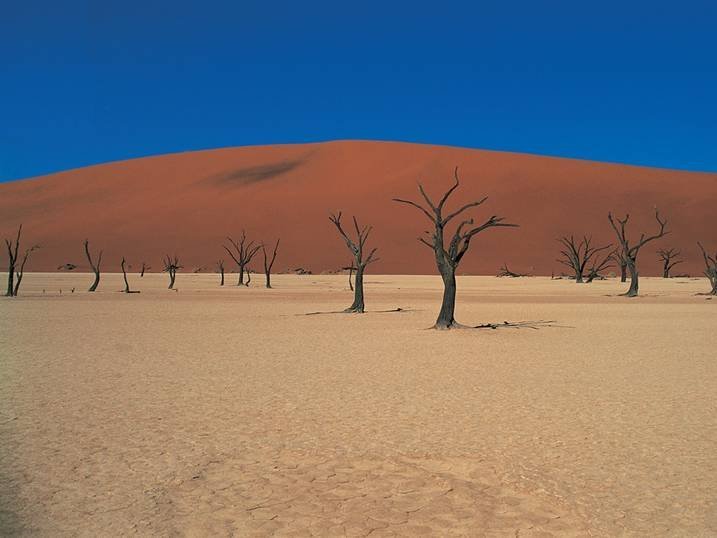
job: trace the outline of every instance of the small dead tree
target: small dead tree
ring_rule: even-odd
[[[600,273],[608,268],[613,267],[613,263],[615,259],[615,251],[613,251],[602,257],[596,257],[588,271],[586,283],[590,283],[597,278],[600,279],[604,279]]]
[[[271,271],[276,258],[280,239],[277,239],[276,243],[274,247],[273,252],[270,258],[268,257],[266,249],[264,244],[262,242],[261,248],[263,253],[264,269],[265,276],[266,280],[265,284],[266,288],[272,288],[271,283]]]
[[[177,256],[171,257],[167,254],[164,259],[164,267],[163,272],[168,272],[170,279],[168,289],[174,289],[174,286],[176,275],[177,270],[182,268],[182,267]]]
[[[363,278],[366,267],[379,259],[374,257],[377,249],[373,248],[365,258],[364,255],[364,249],[367,240],[372,230],[371,226],[360,228],[356,217],[352,217],[356,234],[356,239],[354,240],[344,231],[341,221],[342,213],[338,211],[338,214],[331,214],[329,219],[335,226],[351,252],[354,258],[354,266],[356,270],[354,290],[354,300],[351,306],[347,308],[344,312],[351,313],[363,313],[365,309],[364,298]]]
[[[224,286],[225,280],[225,270],[224,261],[220,259],[217,263],[217,272],[221,275],[220,286]]]
[[[93,261],[89,248],[89,242],[86,238],[84,242],[84,247],[85,253],[91,268],[95,275],[95,279],[88,291],[93,293],[97,288],[100,281],[100,268],[102,257],[103,252],[101,249],[96,261]]]
[[[239,241],[234,241],[231,237],[227,237],[230,244],[230,248],[223,244],[223,248],[226,250],[237,265],[239,269],[239,279],[237,285],[244,285],[244,277],[246,270],[246,268],[261,247],[261,245],[254,245],[254,241],[248,241],[244,230],[243,230]]]
[[[124,257],[122,257],[121,262],[121,268],[125,285],[125,289],[122,291],[125,293],[131,293],[130,288],[127,277],[126,266],[126,261]]]
[[[13,291],[13,296],[18,296],[20,286],[23,278],[25,266],[29,256],[31,252],[40,248],[37,244],[29,249],[25,250],[23,258],[20,264],[19,268],[16,269],[16,280]]]
[[[251,277],[252,271],[248,266],[246,270],[247,280],[245,284],[246,287],[249,287],[251,281]]]
[[[630,286],[628,291],[622,295],[629,297],[634,297],[638,295],[639,287],[639,274],[637,268],[637,257],[640,250],[645,244],[662,237],[669,233],[666,229],[667,221],[660,218],[659,211],[655,210],[655,215],[659,228],[657,232],[651,236],[647,236],[643,233],[635,244],[631,245],[626,233],[626,226],[631,215],[627,214],[624,219],[613,218],[612,212],[608,214],[608,218],[620,244],[619,251],[627,265],[627,268],[630,273]]]
[[[448,244],[446,244],[444,237],[446,225],[467,210],[480,205],[486,201],[487,197],[467,204],[444,216],[444,206],[450,196],[459,186],[458,170],[456,166],[454,173],[454,185],[447,190],[438,203],[434,203],[427,195],[422,185],[418,184],[419,191],[428,207],[424,207],[421,203],[395,198],[394,201],[413,206],[422,212],[432,222],[434,229],[431,235],[427,230],[428,238],[420,236],[419,241],[433,250],[435,257],[437,268],[442,278],[444,286],[442,305],[437,319],[434,328],[441,329],[461,328],[465,326],[456,322],[454,317],[456,294],[456,270],[469,248],[472,238],[479,233],[491,227],[514,227],[518,225],[503,222],[506,218],[493,215],[480,226],[475,226],[473,219],[463,220],[457,226]]]
[[[152,268],[146,264],[147,263],[143,261],[141,267],[141,268],[139,276],[142,277],[144,276],[145,272],[146,271]]]
[[[515,278],[524,277],[529,275],[526,274],[518,273],[511,271],[505,262],[500,268],[496,276],[500,278],[504,277]]]
[[[592,237],[586,236],[580,241],[576,241],[573,235],[560,237],[557,241],[562,245],[561,256],[557,261],[571,269],[574,273],[575,283],[584,283],[583,277],[587,267],[591,260],[602,252],[610,248],[611,245],[598,247],[592,245]]]
[[[9,260],[8,265],[7,289],[5,295],[9,297],[13,297],[15,288],[14,282],[15,278],[15,272],[18,259],[18,255],[22,230],[22,225],[20,225],[14,242],[8,239],[5,239]]]
[[[706,268],[704,272],[710,283],[711,287],[711,291],[706,294],[708,295],[717,295],[717,253],[713,256],[708,255],[706,250],[699,241],[698,245],[702,253]]]
[[[680,257],[681,252],[673,247],[669,249],[661,249],[657,251],[658,254],[663,263],[663,278],[669,278],[670,272],[675,265],[685,262]]]

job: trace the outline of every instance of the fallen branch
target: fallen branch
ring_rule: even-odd
[[[343,310],[339,311],[320,311],[305,313],[296,315],[303,316],[317,315],[328,314],[344,314],[353,313],[349,310]],[[384,313],[407,312],[412,310],[398,307],[397,308],[388,310],[370,311],[366,311],[363,313]]]

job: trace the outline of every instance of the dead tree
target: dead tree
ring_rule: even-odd
[[[254,241],[247,241],[246,233],[243,230],[239,242],[235,241],[230,237],[227,238],[232,248],[223,245],[223,248],[226,250],[237,265],[239,269],[239,279],[237,285],[239,286],[244,284],[244,276],[246,268],[261,247],[261,245],[254,245]]]
[[[251,280],[251,276],[252,272],[251,268],[247,267],[246,271],[247,279],[246,283],[244,285],[247,287],[249,287]]]
[[[220,285],[220,286],[224,286],[225,276],[225,270],[224,261],[220,259],[217,263],[217,272],[219,272],[221,276]]]
[[[717,253],[713,256],[708,255],[707,252],[700,242],[697,242],[702,252],[706,268],[704,272],[710,283],[711,287],[711,291],[706,294],[708,295],[717,295]]]
[[[500,268],[496,276],[500,278],[505,277],[516,278],[528,276],[527,274],[523,274],[514,272],[509,269],[505,262]]]
[[[168,289],[173,289],[175,281],[176,275],[177,270],[182,268],[182,267],[177,256],[171,257],[167,254],[164,259],[164,267],[163,272],[168,272],[170,279]]]
[[[596,257],[593,262],[589,270],[588,270],[586,283],[591,283],[595,278],[604,279],[600,273],[608,268],[613,267],[613,263],[615,259],[615,251],[613,251],[602,257]]]
[[[378,260],[378,258],[374,258],[377,249],[373,248],[365,258],[364,255],[364,249],[367,240],[372,230],[371,226],[360,228],[356,217],[352,217],[356,234],[356,239],[354,240],[344,231],[341,221],[342,213],[338,211],[338,214],[331,214],[329,218],[331,222],[335,225],[339,233],[344,240],[348,248],[353,255],[354,259],[353,265],[356,269],[354,292],[354,300],[351,306],[344,310],[344,312],[351,313],[363,313],[365,308],[364,299],[363,278],[366,266]]]
[[[658,232],[648,237],[643,233],[635,244],[631,245],[629,239],[626,234],[626,226],[629,220],[629,214],[626,215],[624,219],[614,218],[610,212],[608,218],[615,232],[620,244],[618,250],[626,263],[630,276],[630,286],[628,291],[622,295],[629,297],[634,297],[638,295],[639,287],[639,274],[637,268],[637,257],[640,250],[645,244],[662,237],[669,233],[666,229],[667,221],[660,218],[659,211],[655,210],[655,217],[659,226]]]
[[[103,251],[101,249],[96,261],[97,262],[93,261],[91,254],[89,250],[89,243],[87,239],[84,242],[84,249],[91,268],[95,275],[95,279],[88,291],[93,293],[97,288],[100,281],[100,266],[102,258]]]
[[[16,280],[13,291],[13,296],[18,296],[19,290],[24,273],[24,269],[28,258],[31,252],[32,252],[40,247],[36,245],[28,249],[25,250],[23,258],[20,264],[19,268],[16,269]]]
[[[263,243],[262,243],[261,247],[263,254],[264,267],[264,271],[266,279],[266,288],[272,288],[271,283],[271,272],[274,262],[276,258],[280,239],[277,239],[271,258],[268,257],[267,252]]]
[[[454,317],[456,294],[456,270],[469,248],[472,238],[479,233],[491,227],[514,227],[518,225],[503,222],[505,217],[492,216],[481,225],[475,227],[473,219],[463,220],[459,223],[451,237],[450,241],[447,245],[444,238],[445,226],[465,211],[473,207],[479,206],[485,202],[487,197],[467,204],[444,216],[443,212],[445,203],[459,185],[458,170],[456,166],[454,173],[454,183],[436,204],[429,198],[421,184],[418,185],[419,191],[426,203],[428,208],[419,203],[402,199],[394,199],[394,201],[410,205],[420,210],[433,224],[434,230],[432,234],[427,231],[428,237],[420,237],[419,241],[433,250],[438,270],[441,275],[444,286],[442,305],[434,328],[441,329],[462,328],[463,326],[457,323]]]
[[[125,289],[122,291],[125,293],[131,293],[127,277],[126,268],[126,261],[124,257],[122,257],[121,263],[121,267],[123,275],[124,282],[125,284]]]
[[[16,265],[17,265],[19,248],[22,229],[22,225],[20,224],[14,243],[10,239],[5,239],[9,259],[8,266],[8,275],[6,296],[12,297],[16,294],[14,292],[15,288],[14,284]]]
[[[584,283],[583,277],[589,262],[601,252],[609,249],[612,245],[597,247],[592,245],[592,237],[584,236],[581,241],[576,241],[573,235],[560,237],[557,241],[564,247],[560,251],[562,258],[555,260],[569,268],[574,272],[574,276],[576,283]]]
[[[148,270],[152,268],[146,264],[147,263],[143,261],[141,267],[140,273],[139,276],[142,277],[144,276],[146,270]]]
[[[669,278],[670,272],[672,268],[676,265],[684,262],[685,261],[679,258],[681,252],[673,247],[669,249],[661,249],[657,251],[658,254],[663,263],[663,278]]]

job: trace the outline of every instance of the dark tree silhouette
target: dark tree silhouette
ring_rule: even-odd
[[[220,259],[217,263],[217,272],[219,272],[221,276],[220,285],[220,286],[224,286],[225,278],[225,270],[224,261]]]
[[[704,272],[710,283],[711,287],[711,291],[706,294],[709,295],[717,295],[717,252],[714,256],[710,256],[699,241],[698,245],[702,253],[706,268]]]
[[[516,278],[528,276],[528,275],[511,271],[505,262],[500,268],[496,276],[500,278],[505,277]]]
[[[146,264],[147,263],[143,261],[141,267],[141,268],[139,276],[142,277],[144,276],[145,272],[146,271],[152,268]]]
[[[251,276],[252,272],[251,268],[247,267],[246,270],[247,280],[245,284],[246,287],[249,287],[251,280]]]
[[[97,262],[93,261],[89,248],[89,243],[87,239],[84,242],[84,247],[85,253],[91,268],[95,275],[95,279],[88,291],[93,293],[97,288],[100,281],[100,268],[102,257],[103,252],[101,249],[96,261]]]
[[[680,251],[674,248],[668,249],[661,249],[657,251],[658,254],[663,263],[663,278],[669,278],[670,270],[676,265],[684,262],[685,261],[679,258],[681,253]]]
[[[421,184],[417,186],[428,207],[409,200],[399,199],[393,199],[397,202],[410,205],[420,210],[432,223],[434,227],[433,233],[427,232],[428,238],[420,237],[419,241],[433,250],[435,256],[437,268],[443,280],[444,288],[442,305],[434,328],[441,329],[461,328],[465,326],[456,322],[454,317],[456,294],[456,270],[469,248],[472,238],[477,234],[491,227],[514,227],[518,225],[503,222],[505,217],[492,216],[481,225],[475,227],[473,219],[463,220],[457,226],[447,246],[444,237],[446,225],[468,209],[481,205],[486,201],[487,197],[467,204],[444,216],[443,212],[444,206],[450,196],[459,186],[458,170],[456,166],[454,173],[454,183],[436,204],[429,198]]]
[[[254,241],[248,241],[244,230],[243,230],[239,241],[234,241],[231,237],[227,237],[233,250],[229,247],[223,245],[223,248],[226,250],[237,265],[239,269],[239,279],[237,285],[244,285],[244,276],[246,268],[261,247],[261,245],[254,245]]]
[[[130,289],[130,288],[127,277],[126,266],[126,261],[124,257],[122,257],[121,262],[121,268],[122,270],[125,287],[126,288],[122,291],[125,293],[133,293]]]
[[[267,252],[263,243],[262,243],[261,247],[263,254],[264,267],[264,271],[266,279],[266,288],[272,288],[271,283],[271,271],[276,258],[280,239],[277,239],[276,243],[274,247],[273,252],[270,258],[268,257]]]
[[[364,248],[367,240],[372,230],[371,226],[360,228],[356,217],[352,217],[356,234],[356,240],[351,239],[344,230],[341,223],[342,212],[337,214],[333,214],[329,217],[330,221],[334,224],[354,257],[354,265],[356,272],[354,290],[354,300],[351,306],[344,311],[350,313],[363,313],[365,309],[364,298],[363,278],[366,267],[379,259],[373,257],[377,250],[374,247],[365,258],[364,255]]]
[[[667,221],[660,218],[659,211],[655,210],[655,217],[659,226],[658,232],[648,237],[643,233],[635,244],[631,245],[629,239],[626,234],[626,226],[631,215],[627,214],[624,219],[614,219],[612,213],[608,213],[608,218],[620,244],[619,251],[627,265],[627,268],[630,274],[630,286],[628,291],[622,295],[629,297],[634,297],[638,295],[639,287],[639,274],[637,268],[637,257],[640,250],[645,244],[662,237],[669,233],[666,229]]]
[[[14,242],[8,239],[5,239],[9,260],[8,265],[8,274],[6,296],[10,297],[14,296],[14,292],[15,288],[14,284],[16,267],[18,259],[18,255],[22,230],[22,225],[20,225]]]
[[[587,274],[587,278],[586,283],[590,283],[596,278],[602,278],[600,274],[602,270],[603,271],[613,266],[613,263],[615,259],[615,251],[613,251],[608,254],[601,257],[599,256],[595,257]]]
[[[167,254],[164,259],[164,267],[163,272],[168,272],[170,279],[168,289],[174,289],[174,286],[176,275],[177,270],[182,268],[182,267],[177,256],[171,257]]]
[[[21,283],[23,278],[25,266],[30,253],[39,248],[40,247],[36,245],[28,249],[26,249],[24,253],[23,258],[20,264],[19,268],[16,269],[16,279],[13,291],[13,296],[18,296]]]
[[[561,256],[557,261],[571,269],[574,273],[575,283],[584,283],[583,277],[587,267],[591,260],[602,252],[610,248],[611,245],[598,247],[592,245],[592,237],[586,236],[580,241],[576,241],[573,235],[560,237],[557,241],[562,245]]]

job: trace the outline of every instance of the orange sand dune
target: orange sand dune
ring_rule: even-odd
[[[135,266],[145,260],[156,270],[164,253],[179,254],[186,271],[202,268],[211,271],[217,259],[228,258],[221,245],[225,235],[237,236],[244,227],[253,238],[270,242],[281,236],[282,246],[276,267],[280,270],[301,267],[317,272],[336,269],[349,261],[348,253],[327,218],[330,211],[340,210],[374,226],[373,243],[379,247],[381,260],[371,269],[377,273],[432,273],[433,257],[415,238],[426,229],[425,216],[390,201],[394,196],[417,198],[416,180],[423,181],[429,193],[438,194],[451,184],[452,167],[459,166],[462,185],[455,198],[455,204],[486,195],[489,201],[472,213],[478,221],[494,214],[504,215],[522,228],[490,230],[474,242],[474,247],[460,269],[464,273],[494,274],[504,261],[513,269],[542,275],[563,270],[556,261],[558,235],[591,233],[601,241],[613,241],[606,212],[631,212],[633,233],[654,230],[653,209],[656,205],[669,220],[672,235],[645,248],[641,256],[642,274],[656,274],[660,269],[655,250],[661,247],[680,247],[689,261],[677,267],[677,273],[701,274],[701,263],[696,240],[717,246],[717,233],[713,224],[717,210],[717,174],[696,173],[498,152],[402,143],[343,141],[315,144],[233,148],[167,155],[105,164],[0,185],[0,233],[7,238],[21,222],[25,228],[27,241],[43,246],[33,257],[28,270],[53,270],[65,263],[77,264],[80,270],[87,268],[81,241],[88,236],[94,249],[104,249],[105,270],[117,270],[122,255]]]

